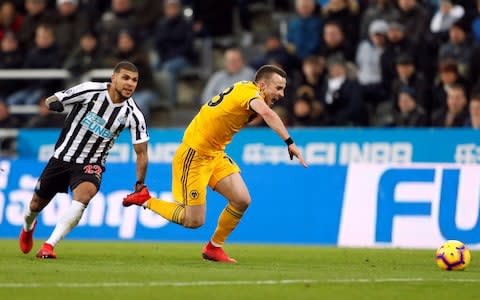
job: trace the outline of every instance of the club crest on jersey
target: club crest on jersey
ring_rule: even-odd
[[[199,197],[199,192],[196,190],[192,190],[191,192],[190,190],[190,195],[191,199],[195,200],[196,199]]]
[[[125,114],[124,116],[122,116],[118,118],[118,123],[119,121],[120,125],[125,125],[127,121],[127,117],[128,118]]]
[[[82,126],[86,128],[94,134],[103,138],[108,139],[112,138],[113,134],[112,132],[104,127],[106,123],[106,121],[94,113],[90,112],[88,112],[86,116],[83,118],[81,122]]]

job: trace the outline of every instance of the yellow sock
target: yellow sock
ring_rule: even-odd
[[[233,230],[235,229],[244,213],[239,211],[229,204],[228,204],[222,212],[219,217],[218,224],[216,229],[213,235],[211,240],[214,246],[223,246],[225,241]]]
[[[147,201],[146,207],[170,221],[181,225],[183,223],[185,207],[175,202],[169,202],[154,198],[152,198]]]

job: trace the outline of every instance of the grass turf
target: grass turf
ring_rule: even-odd
[[[200,257],[202,245],[189,243],[150,243],[63,241],[56,249],[58,260],[39,260],[34,257],[39,245],[38,241],[30,254],[24,255],[18,249],[17,240],[0,240],[0,246],[4,252],[0,260],[0,299],[86,299],[90,300],[105,299],[204,299],[367,299],[480,299],[480,269],[476,263],[477,252],[472,253],[472,263],[465,272],[451,272],[441,271],[434,265],[434,250],[358,249],[272,245],[228,245],[225,250],[240,262],[234,266],[203,261]]]

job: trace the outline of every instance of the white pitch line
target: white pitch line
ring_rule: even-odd
[[[369,279],[365,278],[352,278],[350,279],[297,279],[275,280],[229,281],[201,281],[181,282],[159,281],[133,282],[100,282],[70,283],[66,282],[48,283],[0,283],[0,289],[17,288],[48,288],[52,287],[63,288],[92,288],[131,287],[178,287],[201,286],[243,285],[280,285],[303,284],[322,284],[329,283],[333,284],[354,283],[408,283],[431,282],[449,282],[472,283],[480,283],[480,279],[460,278],[445,279],[443,278],[438,279],[426,278],[373,278]]]

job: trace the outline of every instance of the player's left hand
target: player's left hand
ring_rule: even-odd
[[[288,146],[288,150],[290,157],[291,160],[293,160],[294,155],[305,168],[308,167],[308,166],[304,160],[304,159],[301,153],[294,143]]]

